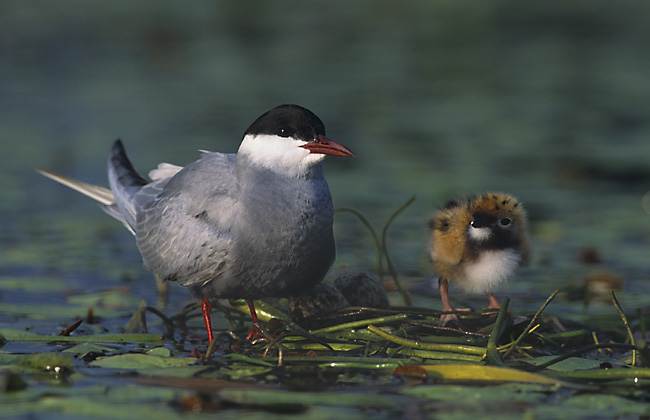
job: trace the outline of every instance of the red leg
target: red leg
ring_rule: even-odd
[[[248,336],[247,337],[248,340],[250,340],[254,337],[260,334],[259,333],[257,326],[259,323],[254,304],[253,300],[247,299],[246,300],[247,304],[248,304],[251,315],[251,316],[253,323],[253,327]]]
[[[491,292],[488,292],[487,294],[489,301],[489,307],[487,308],[494,309],[500,309],[501,307],[500,303],[499,303]]]
[[[212,342],[213,338],[213,334],[211,324],[211,320],[210,316],[211,306],[210,302],[205,298],[201,303],[202,314],[204,319],[208,337],[208,343]]]

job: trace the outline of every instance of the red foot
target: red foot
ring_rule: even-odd
[[[257,340],[258,338],[263,337],[258,328],[254,325],[253,327],[247,336],[247,340],[251,341],[252,342]]]
[[[247,304],[248,304],[251,315],[251,316],[253,323],[253,327],[247,337],[248,341],[253,341],[254,338],[261,337],[262,335],[257,327],[258,323],[259,323],[254,304],[253,300],[247,299],[246,300]]]

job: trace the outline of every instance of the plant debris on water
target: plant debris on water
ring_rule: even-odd
[[[200,305],[193,303],[174,315],[142,303],[130,302],[130,319],[119,334],[104,322],[118,315],[107,311],[119,307],[111,293],[70,297],[69,302],[79,304],[78,313],[86,316],[49,333],[6,327],[0,328],[0,341],[10,350],[0,352],[2,379],[0,398],[4,411],[0,416],[18,416],[30,413],[64,413],[74,416],[107,416],[121,418],[158,415],[172,418],[189,414],[236,413],[239,408],[288,415],[331,416],[340,411],[354,417],[369,409],[388,415],[408,415],[418,411],[442,410],[450,415],[473,406],[477,410],[508,404],[503,411],[514,416],[530,410],[541,418],[558,415],[545,404],[553,397],[556,408],[573,413],[597,403],[601,413],[625,413],[650,416],[650,409],[645,403],[650,397],[650,356],[645,342],[646,330],[643,312],[627,313],[612,290],[609,295],[612,311],[608,328],[549,315],[557,290],[531,316],[511,314],[509,297],[503,298],[501,310],[458,311],[459,325],[439,327],[440,311],[413,306],[390,261],[386,240],[389,224],[413,199],[387,219],[381,237],[361,214],[349,209],[369,229],[377,250],[379,273],[386,272],[406,305],[387,308],[345,307],[292,320],[285,300],[255,302],[267,338],[250,341],[245,337],[251,326],[245,301],[213,302],[223,316],[213,343],[202,342]],[[142,410],[143,402],[172,401],[168,405]],[[151,325],[163,333],[148,333]],[[9,305],[2,310],[21,312]],[[34,352],[27,346],[39,344]],[[92,327],[78,332],[86,324]]]

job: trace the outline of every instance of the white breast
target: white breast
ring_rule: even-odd
[[[467,264],[463,276],[457,279],[459,286],[468,292],[479,293],[490,291],[504,282],[513,274],[519,265],[522,257],[512,249],[492,251],[483,251],[480,256],[476,261]]]

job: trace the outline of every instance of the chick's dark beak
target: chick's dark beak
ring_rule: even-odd
[[[312,153],[332,155],[335,156],[346,156],[353,157],[354,155],[350,150],[341,144],[327,138],[321,135],[319,135],[317,140],[308,143],[300,146],[308,150]]]

